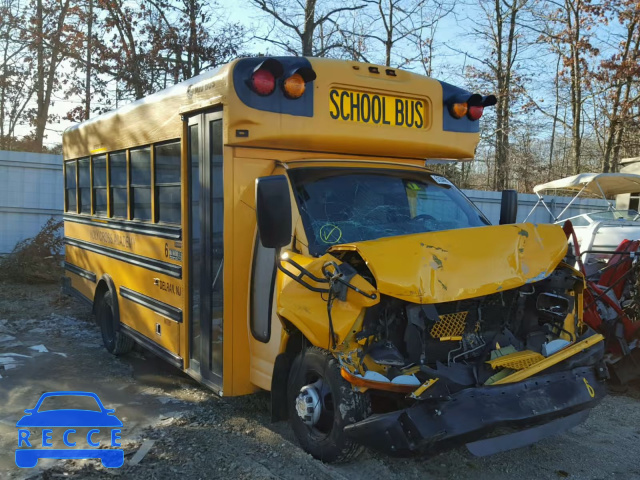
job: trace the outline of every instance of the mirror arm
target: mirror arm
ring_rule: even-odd
[[[330,289],[326,288],[316,287],[305,281],[304,277],[306,276],[318,283],[323,283],[328,284],[329,280],[316,277],[306,269],[290,259],[281,259],[278,251],[276,253],[276,265],[279,270],[306,288],[314,292],[321,293],[329,293]],[[301,272],[297,276],[282,266],[280,262],[286,262],[291,264]]]
[[[292,265],[296,268],[301,271],[301,278],[304,274],[309,277],[314,281],[320,283],[329,283],[329,278],[323,278],[317,277],[296,262],[289,258],[282,259],[282,260]]]
[[[368,298],[373,300],[377,298],[377,296],[375,293],[371,294],[369,294],[363,291],[357,287],[353,285],[347,281],[341,278],[337,278],[336,281],[337,281],[358,293]]]
[[[327,284],[332,284],[337,282],[370,299],[377,299],[376,293],[369,294],[345,280],[341,274],[334,275],[330,277],[330,273],[324,268],[328,265],[323,266],[323,272],[327,277],[321,278],[314,275],[306,269],[296,262],[289,258],[284,259],[280,258],[279,250],[276,253],[276,262],[277,268],[289,277],[311,291],[319,293],[329,293],[331,289],[331,285],[329,288],[316,287],[307,282],[303,277],[308,277],[316,283]],[[301,272],[297,275],[291,272],[282,266],[281,262],[285,262],[290,264]]]

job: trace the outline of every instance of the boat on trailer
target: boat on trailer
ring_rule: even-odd
[[[640,175],[628,173],[582,173],[535,186],[533,191],[539,198],[525,220],[526,221],[538,207],[546,208],[556,224],[561,224],[567,236],[570,247],[567,261],[585,274],[587,287],[584,297],[584,320],[593,328],[605,335],[608,345],[608,360],[613,379],[620,383],[625,383],[634,378],[640,377],[640,215],[638,211],[617,209],[613,199],[618,195],[640,192]],[[578,215],[568,216],[569,209],[580,197],[603,198],[606,203],[605,209],[594,208]],[[554,193],[572,194],[573,198],[557,216],[543,195]]]

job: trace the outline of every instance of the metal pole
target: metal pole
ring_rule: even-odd
[[[581,194],[585,189],[588,185],[589,184],[585,184],[583,187],[575,197],[571,199],[571,200],[558,216],[556,217],[556,221],[558,220],[573,203]]]

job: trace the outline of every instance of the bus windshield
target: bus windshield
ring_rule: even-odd
[[[385,237],[482,226],[491,224],[480,211],[446,178],[425,172],[418,172],[376,169],[359,170],[344,168],[334,169],[302,168],[289,171],[298,206],[309,242],[309,247],[311,255],[321,255],[332,245],[372,240]]]

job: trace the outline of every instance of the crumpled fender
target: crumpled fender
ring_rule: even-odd
[[[307,339],[314,345],[329,350],[330,342],[329,323],[327,311],[327,294],[321,294],[310,290],[279,271],[278,278],[277,313],[300,330]],[[363,315],[366,308],[376,304],[381,300],[378,294],[375,299],[368,298],[352,290],[348,290],[346,301],[335,300],[333,304],[332,315],[334,330],[338,337],[336,344],[341,344],[358,318]],[[318,258],[287,252],[288,256],[297,263],[307,269],[317,277],[323,278],[322,267],[325,263],[332,261],[339,265],[343,262],[328,253]],[[369,294],[377,293],[375,288],[360,275],[355,275],[349,282]],[[300,273],[295,267],[283,261],[282,266],[295,275]],[[328,284],[317,284],[310,281],[313,286],[328,288]]]
[[[549,276],[566,255],[567,247],[566,236],[559,225],[538,225],[525,223],[519,224],[481,227],[415,234],[335,246],[328,252],[338,252],[346,250],[357,251],[366,262],[376,280],[378,292],[411,302],[424,304],[447,302],[482,296],[519,287],[525,284],[539,281]]]

